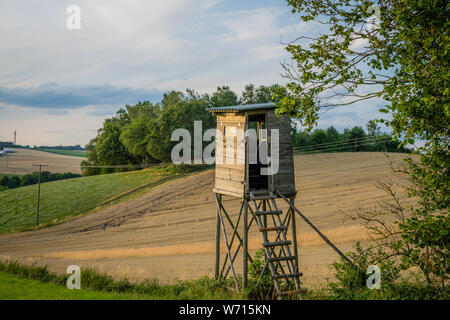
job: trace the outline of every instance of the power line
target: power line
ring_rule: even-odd
[[[355,142],[368,140],[375,143],[385,139],[393,139],[390,137],[379,138],[376,140],[374,140],[373,137],[365,137],[361,138],[358,138],[346,140],[343,140],[332,142],[317,144],[310,145],[306,146],[293,148],[293,150],[297,150],[308,149],[317,147],[321,146],[338,145],[342,144]]]
[[[340,150],[348,148],[354,148],[360,146],[365,146],[374,144],[370,141],[359,141],[354,144],[350,145],[346,145],[336,146],[329,150],[331,151],[336,150]],[[313,150],[315,149],[311,150],[294,150],[297,151],[303,152],[301,151],[310,152],[319,152],[328,151],[323,149],[319,150]],[[391,140],[389,139],[385,139],[383,140],[379,140],[378,143],[385,144]]]
[[[346,146],[340,146],[330,151],[338,150],[342,150],[348,148],[353,148],[363,146],[367,146],[372,144],[372,142],[368,141],[364,142],[364,141],[360,144],[358,144]],[[311,153],[318,153],[326,151],[327,150],[300,150],[300,152]],[[389,142],[391,140],[387,140],[383,142],[378,142],[384,144],[385,144]],[[293,151],[297,151],[299,150],[295,150]]]
[[[372,137],[363,137],[361,138],[357,138],[344,140],[332,141],[334,142],[320,143],[311,145],[300,147],[298,148],[307,148],[315,146],[319,146],[333,144],[348,142],[350,141],[365,140]]]
[[[368,138],[356,138],[358,139],[344,140],[334,142],[317,144],[310,145],[299,147],[294,147],[293,150],[313,149],[315,148],[326,147],[333,147],[334,145],[338,146],[344,144],[352,143],[355,142],[368,140]]]

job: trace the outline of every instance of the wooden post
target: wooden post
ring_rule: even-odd
[[[217,220],[216,225],[216,244],[215,271],[215,278],[218,279],[219,279],[219,275],[220,255],[220,216],[218,211],[217,211],[216,216],[217,216],[216,219]],[[221,197],[219,194],[215,194],[218,199],[219,203],[221,202]],[[218,204],[217,210],[218,210],[220,210],[220,206]]]
[[[232,258],[230,249],[231,249],[229,244],[228,237],[226,232],[225,223],[224,219],[222,215],[221,203],[221,199],[220,195],[216,194],[216,198],[218,209],[217,211],[220,217],[220,221],[224,238],[227,251],[227,253],[231,268],[236,288],[236,290],[239,290],[239,286]]]
[[[316,226],[309,221],[310,220],[298,210],[282,193],[278,193],[283,199],[284,200],[288,203],[292,210],[295,210],[310,227],[331,247],[346,261],[354,268],[357,269],[356,265],[340,250],[319,230]]]
[[[295,258],[295,272],[298,272],[299,270],[298,255],[297,238],[296,225],[295,213],[290,207],[289,209],[291,213],[292,225],[293,246],[293,247]],[[290,202],[291,202],[293,206],[294,204],[296,196],[297,195],[293,195],[290,200]]]
[[[243,199],[244,203],[244,209],[243,230],[244,234],[243,237],[243,287],[247,289],[248,273],[248,221],[248,203],[246,199],[245,198]]]
[[[264,228],[267,228],[267,217],[265,214],[263,217],[263,224]],[[262,200],[262,210],[265,211],[267,210],[266,205],[266,200]],[[265,230],[264,232],[266,239],[268,234]]]
[[[39,213],[40,207],[40,192],[41,170],[43,166],[47,166],[48,165],[40,164],[33,164],[33,166],[39,166],[38,184],[38,191],[37,208],[36,226],[37,228],[39,224],[39,217],[40,211]]]

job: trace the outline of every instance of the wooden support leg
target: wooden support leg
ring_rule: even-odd
[[[217,206],[216,229],[216,243],[215,270],[215,278],[219,280],[219,276],[220,256],[220,216],[218,211],[220,210],[220,205]],[[221,202],[221,196],[217,194],[216,193],[216,198],[217,196],[219,202]]]
[[[291,204],[289,208],[291,216],[292,222],[292,231],[293,243],[293,247],[295,258],[295,271],[293,272],[299,272],[298,252],[297,242],[297,238],[296,225],[295,213],[292,209],[292,206],[294,206],[295,199],[296,195],[294,195],[290,198],[290,202]]]
[[[244,205],[243,234],[243,283],[243,287],[247,289],[248,265],[248,204],[246,200],[244,198]]]
[[[218,208],[218,213],[220,217],[220,220],[223,234],[227,251],[228,259],[230,260],[230,264],[233,275],[233,276],[235,283],[236,289],[239,290],[239,286],[237,278],[235,271],[231,254],[230,249],[231,249],[229,243],[227,233],[226,234],[225,222],[222,215],[221,204],[221,200],[220,196],[216,195],[216,199]]]
[[[243,241],[238,231],[238,227],[241,220],[242,213],[244,208],[244,203],[242,203],[240,208],[239,215],[235,226],[222,204],[220,208],[223,212],[225,217],[231,226],[233,231],[233,232],[229,246],[231,249],[232,247],[236,236],[239,241],[239,244],[234,255],[233,255],[232,259],[233,263],[240,249],[243,245]],[[224,275],[224,271],[228,261],[228,255],[226,255],[224,260],[221,272],[220,271],[220,276]],[[230,266],[226,272],[224,277],[225,279],[228,274]]]
[[[280,197],[282,197],[290,206],[292,210],[299,214],[302,219],[332,248],[347,262],[355,269],[357,269],[356,265],[340,250],[318,229],[315,225],[310,222],[308,218],[295,207],[282,193],[278,193]]]

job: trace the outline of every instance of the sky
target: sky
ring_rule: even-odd
[[[122,106],[145,100],[158,103],[165,92],[189,88],[201,93],[212,93],[218,86],[227,85],[240,94],[248,82],[257,85],[285,84],[280,63],[290,58],[283,44],[301,35],[318,33],[313,23],[305,23],[292,13],[284,0],[166,0],[162,1],[112,0],[24,0],[12,1],[0,0],[0,141],[13,141],[13,131],[17,131],[17,143],[23,145],[84,145],[95,136],[105,118],[110,117]],[[336,108],[322,115],[318,126],[325,128],[332,125],[339,130],[357,125],[365,126],[368,120],[379,117],[378,108],[383,105],[383,101],[367,101],[344,108]],[[66,12],[71,4],[79,7],[81,19],[80,29],[68,29],[67,24],[74,12]]]

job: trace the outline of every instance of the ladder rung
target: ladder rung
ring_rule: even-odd
[[[289,257],[282,257],[268,258],[269,263],[270,262],[281,261],[293,260],[296,258],[292,256],[287,256]]]
[[[270,231],[287,230],[288,230],[288,227],[286,226],[278,226],[276,227],[267,227],[259,228],[260,232]]]
[[[299,277],[303,275],[300,271],[299,273],[286,274],[280,275],[276,275],[272,277],[275,279],[286,278]]]
[[[282,246],[283,245],[291,245],[291,241],[282,241],[278,242],[264,242],[263,245],[265,247]]]
[[[277,215],[282,213],[282,211],[280,210],[274,210],[270,211],[256,211],[255,214],[258,215],[272,215],[276,214]]]

